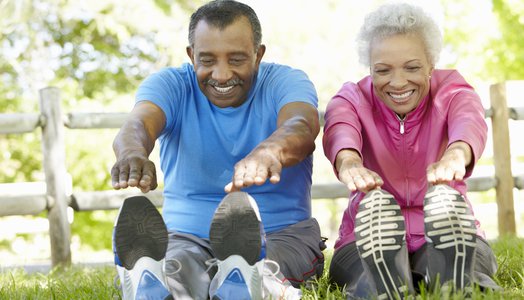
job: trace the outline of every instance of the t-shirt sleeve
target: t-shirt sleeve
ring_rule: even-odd
[[[317,108],[318,106],[318,97],[314,85],[303,71],[296,69],[286,67],[282,67],[272,78],[271,82],[273,86],[271,98],[276,102],[277,113],[285,105],[292,102],[303,102],[308,103]]]
[[[166,119],[166,125],[161,134],[165,132],[171,131],[177,118],[178,110],[178,105],[185,96],[185,86],[183,77],[173,68],[166,68],[147,77],[140,85],[136,93],[135,99],[135,103],[143,101],[149,101],[157,105],[164,112]]]

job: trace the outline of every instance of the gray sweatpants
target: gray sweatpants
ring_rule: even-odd
[[[326,248],[320,234],[320,229],[316,219],[311,218],[266,235],[266,250],[267,258],[277,262],[280,267],[281,276],[290,282],[293,286],[297,287],[308,280],[321,277],[324,269],[324,257],[322,251]],[[208,299],[209,285],[217,270],[216,266],[209,269],[205,262],[215,257],[207,239],[202,239],[190,234],[175,232],[170,232],[168,248],[166,256],[166,268],[167,282],[175,299]]]
[[[356,242],[352,242],[336,250],[331,261],[329,273],[331,282],[336,283],[340,288],[345,287],[348,294],[355,297],[368,297],[368,292],[371,288],[369,282],[372,282],[371,275],[366,272],[356,246]],[[477,245],[474,268],[474,282],[480,286],[485,288],[500,289],[493,279],[493,277],[497,269],[497,264],[496,259],[491,248],[485,240],[477,236]],[[418,288],[418,282],[424,279],[428,263],[427,243],[415,252],[409,254],[410,265],[415,289]]]

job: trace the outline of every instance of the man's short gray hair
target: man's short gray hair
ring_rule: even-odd
[[[380,6],[378,9],[368,14],[365,19],[357,38],[359,61],[366,66],[370,66],[371,44],[374,39],[379,38],[384,38],[400,34],[414,34],[420,36],[423,40],[429,61],[433,66],[437,63],[442,47],[442,36],[438,26],[434,19],[430,16],[420,7],[406,3],[393,3]]]

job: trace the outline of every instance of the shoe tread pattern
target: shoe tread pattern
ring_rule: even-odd
[[[248,198],[248,194],[241,192],[235,192],[227,195],[221,202],[217,208],[211,223],[210,232],[210,243],[216,257],[220,260],[224,260],[231,255],[241,255],[250,265],[254,265],[259,259],[262,244],[261,237],[260,222]]]
[[[456,287],[460,289],[465,288],[468,283],[471,276],[472,261],[475,255],[476,243],[476,231],[475,219],[470,208],[461,194],[454,189],[446,185],[437,185],[430,188],[427,193],[424,202],[424,212],[425,234],[433,244],[435,250],[440,252],[446,261],[445,266],[439,266],[439,269],[445,274],[440,274],[440,281],[443,282],[453,281]]]
[[[162,217],[155,206],[145,196],[134,196],[126,199],[123,204],[115,228],[115,250],[122,264],[126,269],[131,270],[140,257],[147,256],[159,261],[165,257],[168,241],[168,235],[166,227]]]
[[[399,206],[392,195],[382,190],[370,191],[360,202],[356,217],[355,232],[357,248],[360,256],[368,266],[377,288],[378,299],[394,299],[398,296],[402,297],[409,289],[404,278],[400,274],[395,265],[395,258],[401,249],[405,238],[405,230],[404,219]]]

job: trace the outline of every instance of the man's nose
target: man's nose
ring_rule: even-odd
[[[232,72],[227,63],[220,63],[216,65],[215,66],[212,73],[212,78],[218,82],[220,84],[224,84],[231,79],[233,73]]]

